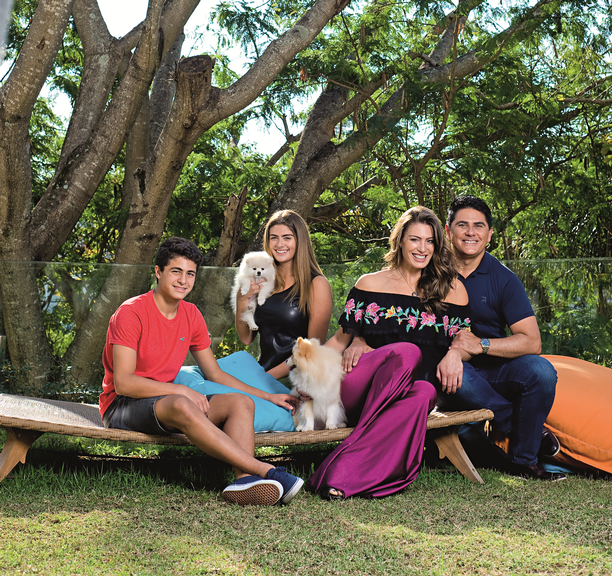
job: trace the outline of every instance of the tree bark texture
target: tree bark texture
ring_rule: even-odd
[[[126,71],[105,110],[100,121],[86,142],[69,153],[69,158],[61,172],[57,174],[44,196],[33,211],[31,229],[35,259],[48,260],[55,255],[76,223],[118,154],[139,112],[159,62],[160,18],[164,0],[155,0],[150,3],[147,19],[140,42],[131,58]]]
[[[72,229],[121,148],[141,107],[160,59],[170,46],[162,47],[160,38],[165,37],[170,45],[197,4],[197,0],[178,0],[167,5],[164,12],[164,0],[151,0],[146,19],[136,35],[117,40],[110,38],[94,0],[40,0],[13,70],[0,90],[0,258],[7,270],[0,277],[0,296],[10,358],[16,368],[29,367],[28,384],[32,390],[41,389],[51,364],[51,355],[44,328],[33,266],[22,266],[20,275],[9,265],[11,261],[49,260],[54,257]],[[58,53],[72,12],[81,33],[85,63],[80,89],[56,173],[47,191],[35,208],[31,211],[32,191],[28,127],[33,108]],[[123,63],[123,76],[111,97],[111,88]],[[137,44],[134,54],[129,52]]]
[[[94,0],[75,0],[74,16],[85,54],[85,69],[57,171],[47,191],[33,211],[29,213],[31,195],[29,177],[21,182],[28,193],[21,197],[23,241],[32,243],[23,252],[24,258],[36,260],[53,258],[78,220],[130,133],[125,194],[130,197],[130,211],[116,257],[117,264],[150,263],[161,236],[170,200],[184,164],[196,141],[207,129],[253,102],[297,53],[309,45],[330,19],[348,4],[348,0],[319,0],[286,32],[271,43],[251,69],[233,85],[223,90],[211,86],[213,60],[206,56],[185,59],[177,67],[175,80],[176,92],[173,98],[170,90],[164,95],[154,86],[150,103],[155,115],[146,116],[147,92],[164,55],[170,50],[188,17],[197,4],[197,0],[150,0],[146,20],[120,40],[110,37]],[[122,301],[141,288],[142,271],[119,268],[111,274],[66,355],[66,360],[71,363],[73,376],[82,383],[91,381],[93,363],[100,359],[105,334],[100,329]],[[150,119],[160,119],[159,107],[172,99],[172,108],[165,123],[151,127]],[[52,63],[51,57],[45,73],[39,65],[35,74],[42,84]],[[65,29],[65,23],[58,28],[55,56]],[[154,149],[144,146],[144,134],[148,130]],[[41,86],[33,90],[32,107]],[[51,4],[51,0],[40,0],[41,7]],[[72,2],[64,10],[67,20]],[[97,110],[87,110],[94,102]]]
[[[72,380],[87,387],[93,386],[99,376],[101,369],[101,354],[105,341],[105,331],[99,329],[108,323],[110,316],[123,301],[147,290],[150,286],[148,268],[128,265],[112,269],[99,297],[95,299],[89,312],[84,319],[82,329],[77,328],[75,336],[65,355],[66,362],[71,365],[70,375]],[[122,204],[127,201],[129,207],[140,192],[139,170],[151,156],[171,105],[171,96],[174,92],[170,79],[178,60],[184,36],[180,34],[173,47],[167,54],[153,81],[150,98],[145,100],[126,142],[125,176],[122,197]]]
[[[224,222],[220,238],[214,265],[217,266],[232,266],[237,252],[237,248],[243,229],[242,221],[243,211],[247,198],[248,189],[245,185],[238,196],[231,194],[227,202],[224,212]]]
[[[0,259],[2,267],[0,271],[0,296],[9,354],[15,366],[30,370],[23,374],[26,388],[36,390],[42,383],[51,366],[51,351],[46,337],[36,279],[36,269],[27,263],[31,256],[29,228],[31,193],[31,173],[29,139],[29,122],[35,102],[56,57],[72,10],[73,0],[57,0],[39,3],[14,69],[0,91]]]

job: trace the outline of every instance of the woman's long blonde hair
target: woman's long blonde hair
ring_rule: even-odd
[[[384,257],[387,264],[386,269],[398,269],[403,259],[400,243],[409,226],[420,223],[429,225],[433,231],[434,243],[434,251],[430,262],[422,272],[418,282],[417,287],[421,295],[421,300],[429,312],[434,308],[437,313],[445,309],[444,302],[458,276],[453,254],[449,247],[440,221],[433,211],[422,206],[415,206],[403,213],[394,227],[389,237],[390,249]]]
[[[292,265],[292,272],[295,282],[288,298],[292,299],[299,296],[299,308],[302,313],[307,313],[312,286],[312,276],[323,275],[315,257],[307,225],[301,216],[292,210],[282,210],[273,214],[266,225],[264,236],[264,249],[268,254],[273,255],[270,246],[270,230],[273,226],[280,225],[287,226],[294,234],[296,241],[296,250]],[[275,283],[275,292],[280,292],[284,290],[284,281],[275,261],[275,267],[277,271]]]

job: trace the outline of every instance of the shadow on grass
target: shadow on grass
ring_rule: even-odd
[[[231,467],[203,453],[195,447],[150,446],[75,438],[50,434],[46,434],[36,441],[27,454],[25,464],[18,464],[0,486],[6,486],[11,483],[15,484],[38,471],[42,473],[52,485],[55,479],[60,483],[66,476],[75,479],[81,476],[88,479],[111,478],[114,473],[123,477],[127,474],[141,478],[144,483],[152,482],[187,490],[219,492],[234,478]],[[309,477],[333,448],[335,444],[325,444],[316,448],[299,446],[289,448],[257,449],[256,458],[276,466],[284,466],[303,478]],[[6,438],[3,431],[0,435],[0,446]]]
[[[352,574],[385,575],[428,574],[603,574],[612,572],[612,483],[575,477],[556,484],[512,478],[499,472],[479,470],[486,484],[472,484],[452,469],[424,469],[415,483],[401,494],[377,500],[353,499],[343,502],[326,502],[309,493],[301,493],[289,506],[254,509],[228,505],[221,500],[220,492],[231,477],[230,468],[192,448],[127,446],[50,436],[29,452],[27,464],[17,466],[13,478],[0,483],[0,509],[7,536],[4,548],[10,548],[12,568],[25,569],[24,560],[41,566],[56,554],[54,568],[58,574],[142,573],[147,574]],[[285,465],[306,479],[334,446],[259,450],[259,457],[276,465]],[[24,547],[9,543],[8,534],[18,530]],[[75,567],[67,564],[74,557]]]

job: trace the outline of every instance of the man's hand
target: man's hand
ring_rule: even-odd
[[[461,388],[463,372],[463,363],[461,353],[457,350],[450,349],[438,365],[436,375],[441,384],[441,390],[447,394],[454,394]]]
[[[342,361],[342,366],[345,372],[348,373],[356,366],[361,356],[373,350],[372,348],[368,346],[363,338],[359,337],[355,337],[350,345],[344,351]]]
[[[541,339],[538,324],[534,315],[508,326],[512,335],[501,338],[490,338],[490,347],[486,355],[504,358],[516,358],[528,354],[541,355]],[[480,344],[480,338],[469,331],[461,330],[455,337],[449,349],[462,349],[473,356],[482,354],[483,350]]]
[[[472,332],[465,330],[460,330],[454,337],[450,347],[451,350],[456,350],[460,349],[464,350],[473,356],[482,354],[483,350],[480,341],[481,339]]]

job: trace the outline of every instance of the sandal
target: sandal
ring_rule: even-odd
[[[333,500],[345,500],[346,498],[343,492],[342,491],[332,487],[330,487],[325,491],[323,495],[324,499],[332,501]]]

